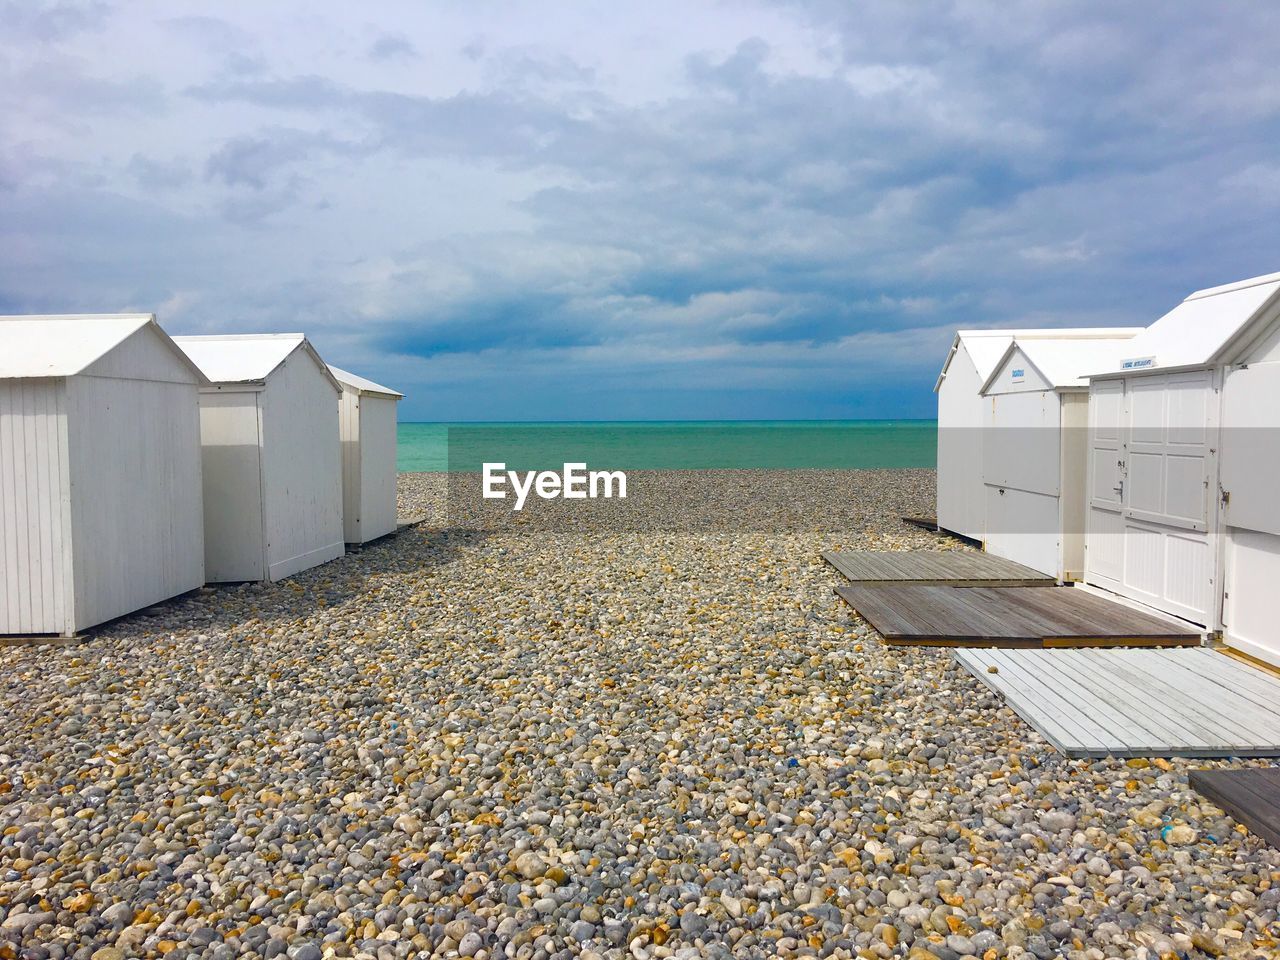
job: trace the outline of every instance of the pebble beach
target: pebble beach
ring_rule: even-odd
[[[933,471],[664,471],[634,476],[634,503],[557,504],[542,511],[468,510],[439,473],[400,475],[400,512],[421,524],[282,583],[209,588],[110,624],[79,644],[0,647],[0,960],[166,958],[635,958],[1116,958],[1280,956],[1280,855],[1187,787],[1187,772],[1219,761],[1065,759],[943,650],[889,648],[831,592],[840,576],[820,559],[822,549],[965,549],[897,519],[933,513]]]

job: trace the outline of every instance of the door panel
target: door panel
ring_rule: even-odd
[[[1121,508],[1120,489],[1123,425],[1125,403],[1124,380],[1115,380],[1096,383],[1091,391],[1089,402],[1089,485],[1091,506],[1118,512]]]
[[[1164,458],[1161,451],[1149,448],[1155,444],[1148,444],[1148,449],[1135,450],[1132,444],[1127,459],[1127,477],[1124,506],[1127,510],[1136,511],[1158,518],[1163,512],[1163,486]]]
[[[1266,362],[1232,370],[1226,375],[1223,390],[1223,422],[1221,434],[1221,488],[1230,494],[1224,509],[1223,525],[1280,536],[1280,498],[1275,493],[1280,477],[1280,413],[1276,408],[1276,398],[1280,396],[1280,362]]]
[[[1090,513],[1086,542],[1086,581],[1114,589],[1123,577],[1124,551],[1124,521],[1118,512],[1097,510]]]
[[[990,553],[1022,564],[1050,576],[1061,577],[1061,542],[1059,530],[1059,501],[1057,497],[1009,488],[987,485],[986,490],[988,528],[983,547]]]
[[[1280,536],[1252,530],[1229,529],[1226,534],[1227,597],[1224,615],[1226,640],[1231,646],[1280,667],[1280,630],[1276,623],[1274,596],[1280,577]]]

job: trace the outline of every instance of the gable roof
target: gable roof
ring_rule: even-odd
[[[1150,361],[1145,368],[1153,370],[1204,366],[1222,362],[1234,343],[1249,334],[1255,323],[1280,300],[1280,272],[1194,292],[1173,309],[1154,322],[1128,344],[1128,349],[1111,364],[1098,368],[1093,374],[1100,376],[1137,372],[1123,364],[1137,360]]]
[[[281,334],[237,334],[175,337],[174,341],[195,363],[213,383],[263,384],[295,351],[304,350],[314,361],[335,389],[341,391],[340,385],[303,333],[285,333]]]
[[[0,379],[66,377],[80,374],[143,328],[149,327],[202,384],[206,382],[205,376],[159,325],[153,314],[75,314],[59,315],[0,316]]]
[[[403,398],[403,394],[330,364],[328,369],[343,387],[361,395],[380,396],[399,400]]]
[[[1130,341],[1112,338],[1092,339],[1064,339],[1014,338],[983,383],[980,392],[985,395],[993,388],[1001,372],[1015,355],[1020,355],[1056,390],[1087,387],[1090,374],[1098,368],[1117,361],[1118,357],[1128,349]]]
[[[979,377],[985,383],[1002,360],[1014,337],[1024,340],[1041,339],[1105,339],[1126,340],[1142,332],[1142,327],[1100,327],[1093,328],[968,329],[958,330],[934,387],[935,393],[939,390],[952,360],[963,344],[973,361]]]

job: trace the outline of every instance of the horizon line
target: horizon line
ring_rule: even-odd
[[[455,426],[514,424],[542,425],[549,424],[692,424],[737,423],[741,424],[764,423],[937,423],[937,417],[866,417],[862,418],[739,418],[643,419],[552,419],[544,420],[522,419],[500,420],[397,420],[397,424],[413,424]]]

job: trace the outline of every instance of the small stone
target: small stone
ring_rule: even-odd
[[[483,939],[477,932],[471,931],[462,937],[458,944],[458,952],[460,956],[469,958],[474,956],[480,950],[483,945]]]
[[[131,905],[122,901],[111,904],[101,912],[101,916],[107,922],[113,925],[123,925],[129,923],[135,914]]]
[[[193,946],[200,947],[205,947],[213,943],[220,938],[218,932],[211,928],[199,928],[192,932],[188,937],[187,942]]]
[[[696,937],[706,932],[708,924],[706,918],[687,910],[681,915],[679,925],[682,932],[692,937]]]
[[[517,857],[514,864],[516,871],[525,878],[531,880],[539,879],[546,873],[548,865],[539,855],[531,851],[526,851]]]
[[[1068,811],[1051,810],[1042,814],[1040,818],[1040,824],[1047,831],[1055,834],[1068,830],[1074,830],[1077,824],[1077,818]]]
[[[1169,845],[1180,846],[1195,844],[1198,840],[1198,832],[1193,828],[1184,824],[1179,824],[1164,830],[1162,839]]]

